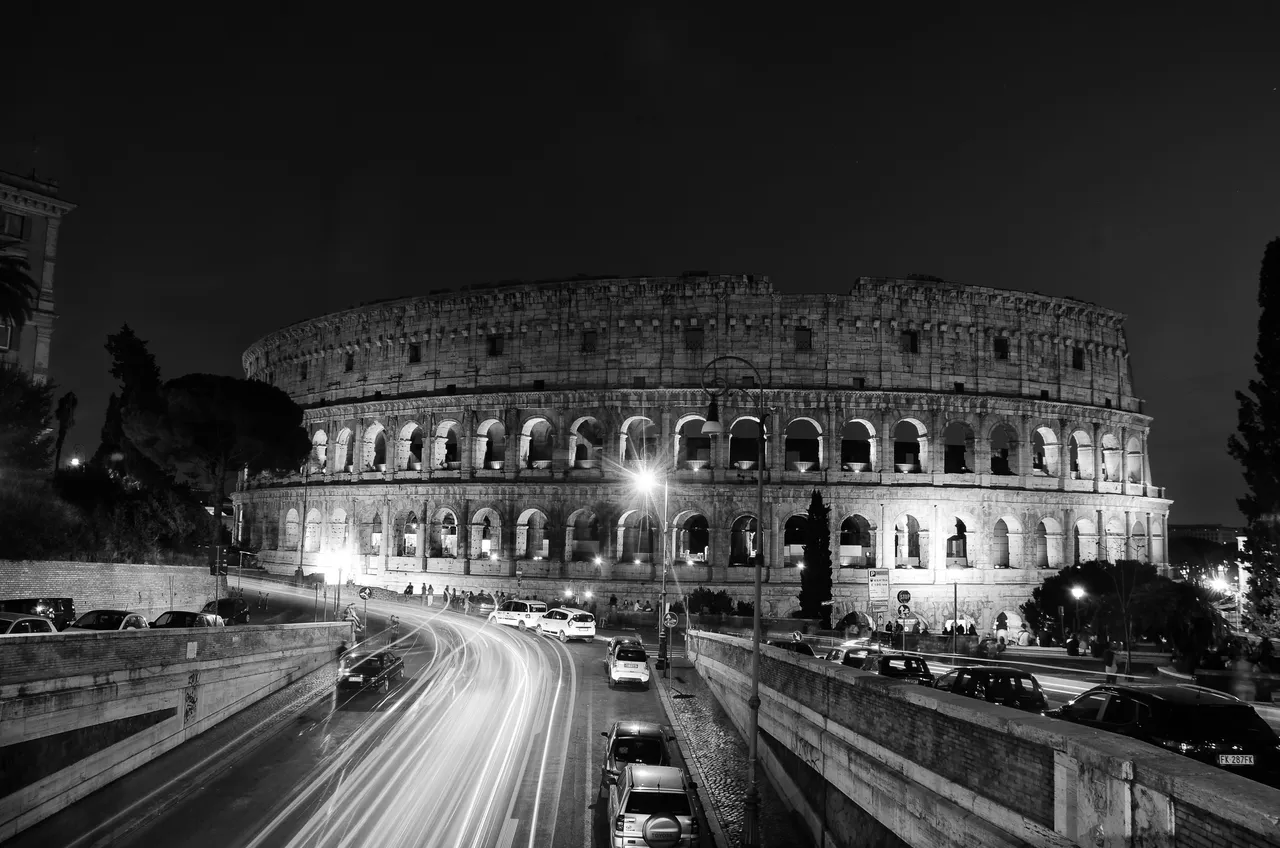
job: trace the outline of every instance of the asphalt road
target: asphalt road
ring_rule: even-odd
[[[304,712],[283,715],[230,765],[205,770],[176,798],[159,793],[155,807],[133,810],[134,828],[115,832],[105,844],[143,848],[175,843],[190,848],[241,846],[474,846],[478,848],[589,848],[608,845],[607,801],[598,793],[605,732],[616,719],[667,722],[656,689],[608,687],[601,643],[565,643],[489,624],[483,619],[423,608],[416,603],[369,602],[366,634],[381,634],[391,612],[402,620],[397,645],[406,660],[406,678],[386,694],[338,695],[330,689]],[[254,610],[253,622],[312,620],[314,602],[312,592],[272,585],[267,611]],[[177,773],[191,760],[198,738],[145,767]],[[111,786],[89,798],[100,810],[112,808]],[[92,819],[75,805],[58,816],[85,818],[86,832]],[[257,586],[245,581],[245,598],[256,604]]]

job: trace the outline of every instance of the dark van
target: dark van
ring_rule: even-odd
[[[77,619],[73,598],[25,598],[0,600],[0,612],[8,612],[45,617],[53,621],[57,630],[62,631]]]

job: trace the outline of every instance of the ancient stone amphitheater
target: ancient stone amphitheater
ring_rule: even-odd
[[[664,570],[672,592],[707,585],[749,600],[756,557],[763,557],[766,614],[795,610],[808,504],[815,489],[829,506],[837,613],[862,612],[876,620],[899,615],[899,592],[910,592],[907,615],[940,627],[958,594],[960,613],[988,628],[1002,611],[1016,623],[1018,606],[1051,570],[1078,560],[1125,557],[1164,563],[1170,502],[1153,482],[1146,444],[1151,423],[1133,389],[1122,314],[1082,301],[924,279],[858,278],[846,294],[785,294],[762,277],[696,275],[500,284],[378,302],[302,321],[262,337],[242,357],[246,375],[284,388],[304,408],[314,447],[311,463],[297,475],[243,479],[235,497],[238,533],[274,572],[324,571],[330,581],[517,591],[546,597],[564,592],[656,601]],[[733,389],[720,405],[724,436],[704,436],[710,375]],[[767,413],[765,468],[757,467],[759,390]],[[710,360],[727,353],[749,360],[762,376],[731,362],[706,370]],[[645,494],[635,478],[647,468],[662,482]],[[756,515],[758,473],[765,475],[764,516]]]

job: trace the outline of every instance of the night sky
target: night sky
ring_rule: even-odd
[[[0,169],[57,178],[63,198],[79,205],[61,231],[52,366],[55,382],[80,396],[78,424],[67,444],[93,453],[110,390],[105,336],[127,321],[149,343],[166,379],[197,370],[241,375],[240,354],[253,340],[285,324],[366,301],[479,282],[592,274],[665,275],[691,270],[768,275],[779,290],[846,292],[858,275],[932,274],[952,281],[1079,298],[1124,312],[1137,389],[1154,421],[1151,441],[1153,476],[1175,501],[1172,522],[1238,523],[1242,478],[1224,443],[1237,424],[1234,396],[1253,374],[1257,273],[1265,244],[1280,233],[1280,17],[1264,3],[1199,18],[1167,11],[990,15],[870,10],[824,19],[784,4],[753,18],[731,5],[684,15],[596,8],[513,17],[510,6],[477,4],[477,17],[443,17],[431,3],[399,18],[373,4],[336,19],[260,4],[217,18],[141,17],[96,17],[48,12],[46,3],[6,3]]]

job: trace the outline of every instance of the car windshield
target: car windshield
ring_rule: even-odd
[[[75,626],[83,628],[110,630],[119,628],[126,613],[110,611],[94,611],[86,613],[76,621]]]
[[[687,797],[684,793],[643,791],[634,791],[629,794],[625,813],[655,815],[664,813],[679,816],[690,816],[690,810]]]
[[[646,653],[641,649],[630,647],[618,650],[616,656],[618,661],[641,662],[646,661],[647,657]]]
[[[534,613],[545,613],[547,608],[545,603],[528,603],[528,611]]]
[[[614,755],[617,760],[652,765],[662,765],[662,743],[657,737],[619,737],[614,743]]]
[[[594,617],[590,614],[583,613],[581,614],[576,614],[572,616],[571,620],[575,622],[586,623],[594,622]]]

